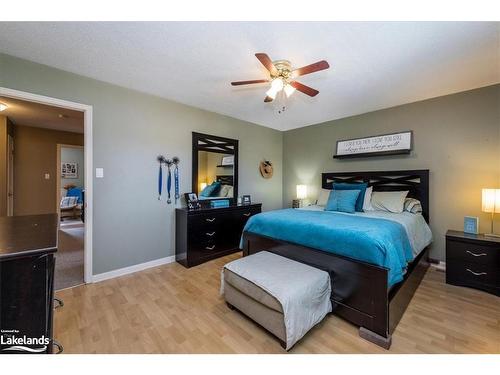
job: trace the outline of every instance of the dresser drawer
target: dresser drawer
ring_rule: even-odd
[[[252,216],[261,212],[260,209],[252,207],[244,208],[237,210],[232,213],[232,220],[236,220],[234,221],[238,223],[243,227],[245,225],[247,220]]]
[[[211,214],[206,214],[194,215],[190,217],[188,225],[190,230],[203,231],[207,230],[211,230],[222,223],[226,217],[227,218],[228,213],[213,213]]]
[[[491,246],[482,244],[465,242],[451,239],[447,239],[446,252],[447,263],[451,260],[455,260],[461,262],[489,266],[500,268],[500,246]]]

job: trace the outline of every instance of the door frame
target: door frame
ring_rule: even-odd
[[[13,197],[14,189],[14,140],[13,135],[8,133],[7,136],[7,196],[7,216],[13,216],[14,208],[14,195]]]
[[[84,283],[91,283],[93,274],[92,270],[93,246],[93,188],[93,131],[92,115],[93,107],[89,105],[26,92],[12,89],[0,86],[0,95],[12,98],[68,109],[79,111],[84,113],[84,141],[85,173],[85,215],[84,238]]]

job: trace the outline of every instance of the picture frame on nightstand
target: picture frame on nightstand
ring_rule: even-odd
[[[478,234],[479,232],[479,218],[477,217],[465,216],[464,219],[464,231],[465,233],[474,234]]]

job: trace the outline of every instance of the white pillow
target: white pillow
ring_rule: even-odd
[[[373,211],[373,208],[371,204],[371,198],[373,190],[373,186],[371,186],[366,189],[364,198],[363,207],[362,206],[363,211]]]
[[[333,190],[327,189],[321,189],[316,204],[320,206],[326,206],[329,198],[330,192]]]
[[[221,190],[219,192],[218,197],[227,197],[228,191],[230,190],[231,186],[229,185],[222,185]]]
[[[374,210],[389,211],[387,212],[399,213],[403,212],[405,199],[409,191],[384,192],[380,192],[376,191],[372,193],[371,200],[371,205]]]
[[[404,204],[404,211],[407,211],[411,213],[416,214],[422,213],[422,206],[420,201],[416,199],[412,198],[406,198]]]

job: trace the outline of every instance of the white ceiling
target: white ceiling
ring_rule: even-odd
[[[12,55],[111,83],[153,94],[179,102],[277,129],[285,130],[489,85],[500,82],[500,23],[490,22],[272,22],[202,22],[114,23],[110,22],[92,23],[17,23],[0,23],[0,51]],[[231,87],[230,81],[266,78],[266,71],[254,56],[255,52],[266,52],[273,60],[289,59],[295,68],[325,59],[330,63],[331,69],[302,77],[299,81],[319,90],[320,94],[313,99],[297,92],[286,103],[286,112],[277,114],[277,104],[264,104],[266,85]]]
[[[0,103],[7,105],[7,109],[1,112],[0,114],[8,117],[15,124],[19,126],[29,126],[62,131],[80,133],[84,134],[84,117],[83,112],[76,111],[42,104],[0,96]]]

